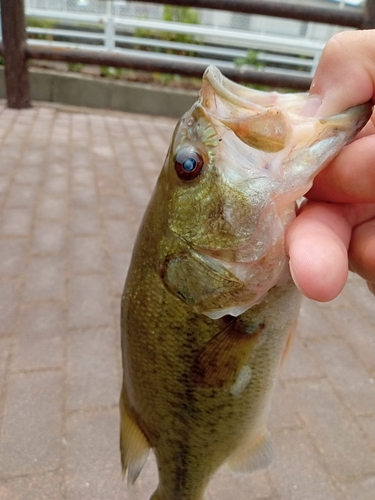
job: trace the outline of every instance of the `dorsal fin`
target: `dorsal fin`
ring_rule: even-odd
[[[144,434],[134,418],[130,413],[126,404],[126,397],[124,387],[123,387],[120,400],[120,445],[122,469],[124,476],[127,470],[128,484],[133,484],[136,480],[147,458],[150,449],[150,445]]]

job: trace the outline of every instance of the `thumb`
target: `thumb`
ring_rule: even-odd
[[[329,40],[324,49],[310,88],[310,97],[301,114],[309,116],[326,116],[338,113],[352,106],[364,103],[370,100],[374,101],[375,93],[375,30],[363,30],[361,31],[350,31],[338,33]]]

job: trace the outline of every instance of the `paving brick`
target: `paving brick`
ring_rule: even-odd
[[[10,192],[10,194],[6,205],[10,208],[26,208],[31,209],[35,206],[37,190],[36,189],[37,186],[33,185],[14,185]]]
[[[30,210],[26,208],[5,208],[3,214],[2,221],[0,225],[0,234],[8,236],[28,236],[30,232],[31,228],[32,218],[32,214]]]
[[[119,418],[118,409],[107,409],[102,411],[73,413],[67,418],[66,447],[66,453],[68,465],[66,475],[66,500],[109,500],[120,500],[134,499],[132,495],[127,492],[126,485],[122,481],[118,447]],[[141,497],[136,498],[148,498],[147,496]]]
[[[360,481],[356,481],[351,483],[347,483],[344,490],[347,500],[374,500],[375,482],[375,476],[371,476]]]
[[[0,444],[2,452],[0,456],[0,476],[11,474],[16,475],[42,472],[57,468],[60,463],[60,454],[62,419],[62,378],[61,373],[44,371],[25,374],[16,374],[9,377],[5,403],[6,411],[3,420],[2,432]]]
[[[21,307],[18,333],[14,340],[14,344],[11,368],[13,371],[54,368],[62,367],[64,350],[64,330],[65,318],[64,303],[49,303],[25,304]]]
[[[351,477],[361,476],[372,472],[374,468],[374,453],[370,444],[359,431],[358,425],[331,388],[327,381],[321,380],[317,382],[289,382],[288,387],[291,392],[296,403],[298,413],[307,426],[317,448],[323,457],[330,472],[339,480],[345,480]]]
[[[62,489],[62,477],[60,472],[50,472],[44,474],[23,476],[10,479],[0,479],[0,496],[1,500],[64,500]]]
[[[71,222],[70,226],[73,233],[76,234],[98,234],[100,231],[100,219],[98,214],[92,210],[86,209],[82,209],[74,208],[71,212]]]
[[[371,441],[373,444],[375,441],[375,415],[370,415],[366,416],[362,416],[357,418],[357,420],[364,431],[365,433]]]
[[[36,138],[35,142],[37,143],[39,149],[35,149],[35,147],[27,147],[23,153],[25,158],[27,158],[27,165],[30,167],[35,167],[40,166],[44,164],[45,152],[46,138]],[[33,141],[33,139],[31,136],[30,140]]]
[[[339,334],[333,327],[332,324],[328,322],[323,310],[319,308],[318,304],[316,302],[303,298],[302,304],[297,327],[298,335],[304,338],[313,338],[330,336]]]
[[[310,348],[324,371],[340,394],[342,398],[351,410],[353,414],[358,415],[370,413],[375,413],[375,385],[374,381],[353,352],[341,338],[332,338],[330,339],[320,339],[310,343]]]
[[[28,248],[28,242],[26,238],[7,238],[5,239],[0,239],[0,276],[18,276],[24,272],[25,265]]]
[[[95,155],[93,158],[93,163],[94,167],[97,177],[99,190],[103,187],[103,183],[102,185],[99,184],[104,177],[111,179],[118,179],[121,184],[123,183],[119,177],[121,173],[118,164],[118,160],[115,153],[111,159],[99,159]],[[124,186],[119,186],[120,190]]]
[[[107,328],[108,329],[76,331],[70,331],[68,338],[67,369],[67,406],[69,410],[93,408],[101,406],[117,405],[121,387],[120,383],[122,377],[119,370],[119,333]]]
[[[68,322],[69,326],[75,328],[110,326],[112,322],[112,316],[110,308],[108,287],[106,277],[102,275],[76,275],[71,278],[69,290],[69,299]]]
[[[65,221],[38,221],[35,226],[32,244],[32,253],[51,254],[57,254],[63,252],[66,245],[66,225]]]
[[[66,166],[64,162],[70,154],[70,147],[69,126],[60,127],[56,128],[56,120],[52,129],[47,151],[46,158],[46,168],[48,172],[58,174],[64,173]],[[57,164],[58,170],[55,169]],[[63,170],[59,170],[61,166]]]
[[[46,175],[53,178],[66,175],[68,168],[70,160],[69,156],[69,152],[67,151],[66,147],[62,149],[62,153],[59,152],[58,147],[53,147],[55,148],[50,148],[47,154],[45,164],[46,162],[45,171]]]
[[[76,236],[71,239],[70,246],[70,264],[71,270],[75,273],[101,273],[106,271],[105,255],[101,236]]]
[[[107,161],[111,159],[113,155],[113,151],[110,145],[109,144],[105,144],[103,140],[103,137],[98,137],[98,141],[95,141],[95,136],[93,140],[92,154],[93,154],[96,161],[101,160],[105,160]]]
[[[286,429],[292,427],[297,427],[302,426],[297,414],[297,407],[289,391],[286,390],[284,384],[277,382],[272,400],[270,414],[268,420],[268,427],[272,434],[274,431]]]
[[[65,259],[58,256],[35,256],[30,262],[26,274],[26,279],[23,297],[24,301],[37,301],[60,300],[64,298],[65,288]]]
[[[21,165],[16,174],[15,179],[16,184],[19,185],[23,184],[30,185],[40,184],[39,183],[42,177],[43,172],[39,165],[37,166]]]
[[[128,252],[129,253],[131,252],[134,245],[135,238],[136,234],[136,228],[134,224],[133,228],[129,226],[129,220],[126,221],[122,219],[105,220],[104,223],[107,239],[110,248],[110,252],[124,253]]]
[[[105,171],[105,174],[99,175],[98,182],[98,188],[101,196],[122,197],[124,196],[124,183],[119,176],[117,171],[115,175],[108,175],[108,171]],[[96,168],[98,165],[96,162]]]
[[[48,195],[44,195],[41,199],[37,211],[37,217],[41,219],[65,219],[67,215],[67,210],[68,206],[67,199],[63,197],[59,197]]]
[[[272,496],[272,490],[265,472],[263,471],[248,474],[234,475],[225,465],[216,473],[208,487],[207,491],[209,498],[212,498],[216,500],[227,500],[234,497],[238,500],[259,500],[270,499]]]
[[[294,430],[290,429],[279,433],[273,436],[275,451],[275,460],[269,470],[274,486],[278,493],[280,500],[340,500],[341,496],[336,489],[332,481],[329,473],[322,463],[319,455],[316,451],[312,442],[306,434],[301,430]]]
[[[10,176],[8,175],[0,175],[0,193],[1,195],[5,195],[7,192],[9,188],[10,182]]]
[[[80,165],[82,162],[82,167],[73,166],[72,171],[72,181],[73,185],[87,187],[91,188],[95,188],[95,177],[92,169],[87,166],[90,165],[90,157],[88,151],[80,160]]]
[[[101,203],[104,216],[109,219],[126,218],[127,214],[128,206],[124,194],[121,196],[106,195],[101,197]]]
[[[9,335],[13,332],[15,325],[16,317],[18,306],[20,290],[20,279],[7,279],[0,281],[0,336]]]
[[[8,141],[3,144],[2,147],[1,157],[7,158],[7,161],[11,164],[19,160],[21,155],[20,154],[21,149],[20,144],[22,147],[22,139],[21,135],[18,139],[19,143],[18,144],[16,140],[12,143]],[[5,166],[3,165],[1,169],[1,171],[5,172]],[[2,163],[0,160],[0,164]]]
[[[375,371],[375,343],[374,328],[364,315],[363,316],[357,312],[355,308],[347,307],[331,311],[328,319],[337,333],[343,336],[354,351],[364,364],[367,369],[371,371]]]
[[[9,178],[13,177],[13,172],[17,169],[18,165],[18,158],[11,158],[6,154],[4,152],[3,147],[1,147],[0,154],[0,175]]]
[[[123,290],[128,268],[130,263],[131,255],[130,251],[119,252],[110,252],[110,267],[112,279],[112,288],[113,294],[117,296],[121,295]]]
[[[73,209],[97,209],[98,205],[98,196],[95,187],[91,187],[79,186],[73,185],[70,192],[70,204]]]
[[[60,175],[52,175],[47,178],[45,182],[43,187],[44,193],[52,195],[63,195],[67,194],[68,188],[68,178],[66,174]]]
[[[373,294],[369,290],[367,286],[365,281],[358,276],[350,272],[351,286],[344,289],[344,293],[348,298],[348,302],[358,311],[360,311],[361,316],[365,316],[368,321],[375,327],[375,320],[374,307],[375,299]],[[352,289],[353,293],[349,293]]]
[[[280,378],[283,380],[300,379],[307,378],[322,377],[321,369],[316,361],[309,351],[310,339],[300,339],[297,330],[288,356],[284,363],[284,365],[281,370]]]
[[[1,395],[4,388],[6,371],[7,364],[10,351],[10,338],[8,337],[3,337],[5,338],[0,338],[0,393]]]

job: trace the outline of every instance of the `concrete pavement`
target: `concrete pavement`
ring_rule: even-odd
[[[121,477],[118,447],[118,400],[121,376],[119,336],[119,302],[133,242],[139,222],[164,158],[174,125],[173,119],[59,106],[38,105],[29,110],[8,110],[1,100],[0,112],[0,500],[147,500],[155,487],[157,471],[151,458],[135,486],[129,491]],[[335,301],[325,304],[304,301],[297,335],[289,357],[282,371],[275,397],[269,426],[275,445],[276,458],[270,469],[248,476],[234,477],[225,469],[221,470],[210,486],[210,498],[217,500],[341,500],[374,500],[375,481],[375,301],[360,279],[352,275],[343,293]]]

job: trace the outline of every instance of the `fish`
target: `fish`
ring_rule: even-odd
[[[301,112],[308,96],[303,93],[285,94],[255,90],[230,81],[215,66],[209,66],[204,74],[198,99],[177,124],[159,177],[138,233],[121,300],[121,334],[123,369],[123,382],[120,400],[120,446],[122,467],[130,485],[136,481],[151,449],[157,459],[159,483],[150,500],[204,500],[210,479],[224,463],[235,472],[247,473],[269,466],[274,452],[267,424],[273,391],[280,367],[293,338],[302,298],[290,275],[284,240],[286,229],[296,216],[296,203],[309,189],[317,173],[354,138],[370,117],[372,104],[359,105],[331,117],[305,117]]]

